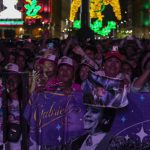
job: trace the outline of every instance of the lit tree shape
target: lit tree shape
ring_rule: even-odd
[[[33,18],[36,18],[38,15],[37,14],[41,8],[41,6],[37,5],[37,1],[35,0],[27,0],[25,1],[29,3],[30,4],[26,4],[23,6],[27,9],[26,13],[28,17],[29,16]]]
[[[112,30],[116,29],[116,23],[115,21],[107,20],[107,26],[104,26],[103,24],[103,20],[105,17],[102,13],[105,9],[106,6],[109,5],[113,8],[113,11],[118,21],[122,19],[120,5],[119,0],[90,0],[90,8],[89,12],[90,16],[91,19],[95,19],[90,23],[90,28],[96,33],[102,36],[105,36],[109,34]],[[80,29],[81,27],[81,21],[79,20],[75,20],[75,18],[80,6],[81,6],[81,0],[73,0],[71,4],[70,15],[70,16],[69,20],[73,22],[74,22],[73,27],[77,29]]]

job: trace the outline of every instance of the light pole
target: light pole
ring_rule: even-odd
[[[88,38],[94,38],[94,33],[90,28],[90,24],[89,9],[89,0],[82,0],[81,9],[82,13],[81,11],[81,28],[77,34],[79,38],[83,39],[84,40]]]

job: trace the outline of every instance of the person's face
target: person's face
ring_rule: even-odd
[[[104,65],[104,70],[106,75],[110,77],[115,77],[120,73],[121,67],[121,61],[119,59],[115,57],[110,57],[112,58],[107,59]]]
[[[18,87],[19,83],[19,77],[18,79],[17,75],[13,74],[14,75],[10,75],[7,80],[7,84],[6,84],[9,91],[12,92],[16,91]]]
[[[98,96],[102,97],[103,96],[105,95],[106,91],[103,87],[98,87],[96,88]]]
[[[127,47],[126,49],[126,53],[128,58],[132,58],[135,53],[133,49],[131,48],[133,47]]]
[[[54,62],[50,61],[45,61],[43,65],[43,70],[49,78],[50,77],[51,77],[55,75],[56,71],[56,64]]]
[[[85,52],[87,56],[93,60],[94,60],[95,56],[93,51],[89,49],[85,49],[87,50]]]
[[[19,51],[19,55],[24,56],[25,58],[26,55],[24,51],[22,50],[23,51]]]
[[[96,46],[97,51],[100,53],[102,53],[103,47],[102,49],[102,45],[98,43]]]
[[[89,71],[90,70],[88,66],[84,65],[83,65],[80,70],[80,78],[82,81],[87,79]]]
[[[11,63],[15,63],[16,58],[15,57],[14,55],[9,55],[8,62]]]
[[[100,52],[98,52],[95,57],[96,57],[97,60],[101,60],[102,58],[102,53]]]
[[[35,71],[40,71],[41,69],[42,67],[43,69],[43,64],[38,62],[40,61],[38,60],[39,59],[35,60],[34,65],[34,67],[33,67]]]
[[[19,67],[19,70],[22,71],[24,69],[25,65],[25,61],[24,57],[20,56],[17,58],[17,62],[16,62]]]
[[[84,116],[84,128],[85,130],[89,130],[94,133],[96,130],[97,126],[98,126],[100,121],[102,117],[102,109],[100,108],[93,107],[89,107],[88,106],[87,111]]]
[[[123,64],[122,68],[122,72],[126,74],[131,76],[132,75],[132,71],[131,67],[127,64]]]
[[[72,82],[74,74],[74,72],[73,67],[72,67],[68,65],[61,65],[59,68],[58,72],[58,76],[59,80],[65,83],[70,82]]]

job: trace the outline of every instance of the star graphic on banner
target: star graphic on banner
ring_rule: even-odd
[[[63,139],[59,136],[57,139],[59,142]]]
[[[141,102],[143,102],[145,98],[142,94],[140,97]]]
[[[127,119],[123,116],[121,119],[121,120],[123,124],[126,120]]]
[[[40,127],[39,129],[39,133],[41,133],[42,132]]]
[[[127,134],[125,137],[126,141],[127,140],[130,138]]]
[[[144,137],[148,136],[147,132],[146,134],[143,127],[144,126],[142,126],[140,131],[137,133],[135,134],[140,138],[141,142],[143,141]]]
[[[60,130],[61,126],[58,124],[57,123],[56,129],[59,130]]]

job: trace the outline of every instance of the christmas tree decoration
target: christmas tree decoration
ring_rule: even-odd
[[[103,13],[106,7],[109,5],[111,6],[115,16],[117,20],[121,20],[122,19],[120,6],[119,1],[120,0],[90,0],[89,3],[90,8],[89,11],[91,21],[90,26],[91,30],[92,30],[96,33],[102,36],[106,36],[111,33],[112,30],[115,29],[116,29],[116,22],[111,20],[107,20],[107,26],[105,26],[103,25],[103,21],[105,17]],[[81,5],[81,0],[73,0],[71,4],[70,16],[69,20],[72,22],[74,22],[73,25],[74,28],[79,29],[81,28],[81,21],[79,20],[75,20],[78,10]]]
[[[112,29],[116,29],[116,22],[112,21],[108,21],[107,26],[105,27],[103,27],[103,22],[98,20],[98,19],[92,23],[90,23],[90,26],[91,30],[92,30],[99,35],[103,36],[107,36],[111,31]],[[75,29],[80,29],[81,27],[81,21],[79,20],[75,20],[73,26]]]

